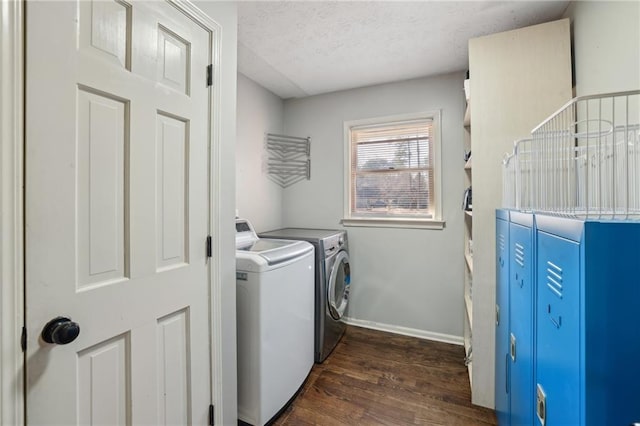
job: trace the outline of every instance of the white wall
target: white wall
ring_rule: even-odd
[[[242,74],[238,74],[237,101],[237,133],[236,156],[236,207],[240,216],[249,220],[257,232],[261,232],[280,228],[282,223],[282,188],[269,179],[264,169],[264,143],[266,133],[282,134],[283,130],[283,100]]]
[[[236,327],[235,246],[235,229],[234,225],[235,209],[235,166],[236,112],[237,48],[237,10],[234,2],[220,2],[194,1],[196,5],[221,26],[220,52],[220,77],[216,90],[220,100],[220,110],[214,110],[213,114],[218,116],[220,127],[216,130],[218,143],[214,150],[215,159],[214,168],[218,168],[221,179],[214,190],[219,195],[212,202],[217,203],[220,216],[213,219],[222,225],[220,229],[214,229],[214,265],[220,269],[220,281],[212,284],[221,288],[221,300],[214,300],[213,313],[214,321],[220,321],[221,327],[214,328],[215,340],[221,343],[219,347],[213,347],[213,356],[216,367],[221,373],[216,376],[213,385],[214,398],[216,402],[216,424],[227,425],[237,425]]]
[[[419,79],[284,101],[284,129],[287,134],[311,137],[311,180],[300,182],[283,191],[283,222],[284,226],[339,228],[343,213],[343,121],[442,109],[443,218],[446,222],[445,230],[437,230],[348,227],[348,232],[353,280],[348,316],[353,319],[373,322],[379,325],[412,329],[419,334],[439,333],[455,337],[460,342],[463,331],[463,217],[461,206],[463,183],[463,131],[464,97],[462,93],[463,72]]]
[[[640,89],[640,1],[574,1],[565,13],[565,17],[570,18],[572,23],[575,84],[577,96]]]

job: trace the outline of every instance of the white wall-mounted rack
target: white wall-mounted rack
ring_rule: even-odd
[[[310,137],[304,138],[268,133],[266,137],[267,165],[267,172],[271,180],[285,188],[305,179],[310,181]]]

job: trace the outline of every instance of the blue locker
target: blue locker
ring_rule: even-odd
[[[579,303],[578,278],[579,256],[579,246],[576,242],[543,232],[538,230],[537,243],[538,258],[537,275],[537,340],[536,351],[537,377],[536,398],[542,401],[548,396],[563,400],[564,404],[551,404],[546,407],[547,419],[551,419],[549,424],[566,425],[579,425],[579,410],[576,392],[579,388],[579,315],[577,307]]]
[[[509,376],[508,371],[510,361],[509,356],[509,256],[509,211],[498,209],[496,213],[496,318],[495,394],[495,407],[498,424],[505,425],[510,423]]]
[[[533,269],[534,261],[533,238],[533,215],[512,211],[510,215],[509,238],[509,306],[509,351],[510,369],[509,373],[510,385],[510,425],[529,425],[533,423],[534,415],[533,397],[534,381],[534,290]]]
[[[536,383],[535,402],[537,423],[547,426],[564,425],[629,425],[640,421],[640,369],[637,364],[640,353],[640,328],[638,324],[638,307],[640,303],[640,280],[637,275],[640,264],[640,222],[585,221],[540,215],[536,215],[537,251],[536,285],[537,289],[536,326]]]

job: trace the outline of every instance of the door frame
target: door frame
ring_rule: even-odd
[[[2,22],[2,42],[0,54],[0,191],[2,244],[0,248],[0,274],[2,281],[0,292],[1,321],[0,328],[0,372],[2,387],[0,391],[0,424],[25,424],[26,390],[24,379],[24,356],[21,346],[21,336],[24,323],[25,286],[24,275],[24,145],[25,107],[24,102],[25,40],[25,1],[0,0],[0,18]],[[221,131],[221,81],[220,68],[222,27],[211,18],[187,0],[167,0],[211,33],[211,61],[214,65],[212,76],[212,89],[209,96],[210,113],[209,132],[210,152],[209,233],[214,236],[223,235],[225,227],[221,220],[221,206],[223,202],[220,173],[222,162],[220,155]],[[218,238],[214,238],[213,255],[210,261],[210,292],[209,309],[211,339],[209,356],[211,369],[210,390],[213,404],[218,407],[215,414],[218,423],[228,414],[223,412],[223,352],[221,344],[223,333],[222,269],[220,252],[223,246]]]
[[[24,115],[24,1],[0,0],[0,18],[2,22],[2,43],[0,57],[0,130],[1,134],[0,149],[0,185],[2,214],[0,224],[0,231],[2,235],[2,245],[0,249],[0,274],[2,278],[0,289],[0,306],[2,314],[0,329],[0,372],[2,387],[0,394],[0,424],[24,424],[24,394],[23,365],[24,359],[20,343],[21,332],[24,321],[24,297],[23,180]]]

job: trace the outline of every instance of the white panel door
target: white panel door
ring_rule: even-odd
[[[83,1],[27,2],[26,189],[26,247],[27,407],[28,425],[177,425],[206,424],[211,396],[209,309],[209,266],[206,254],[209,214],[209,157],[210,95],[206,80],[206,67],[210,60],[212,34],[168,2]],[[47,344],[40,335],[46,323],[57,316],[67,317],[80,326],[79,337],[67,344]],[[56,336],[59,341],[69,337],[60,330]]]

